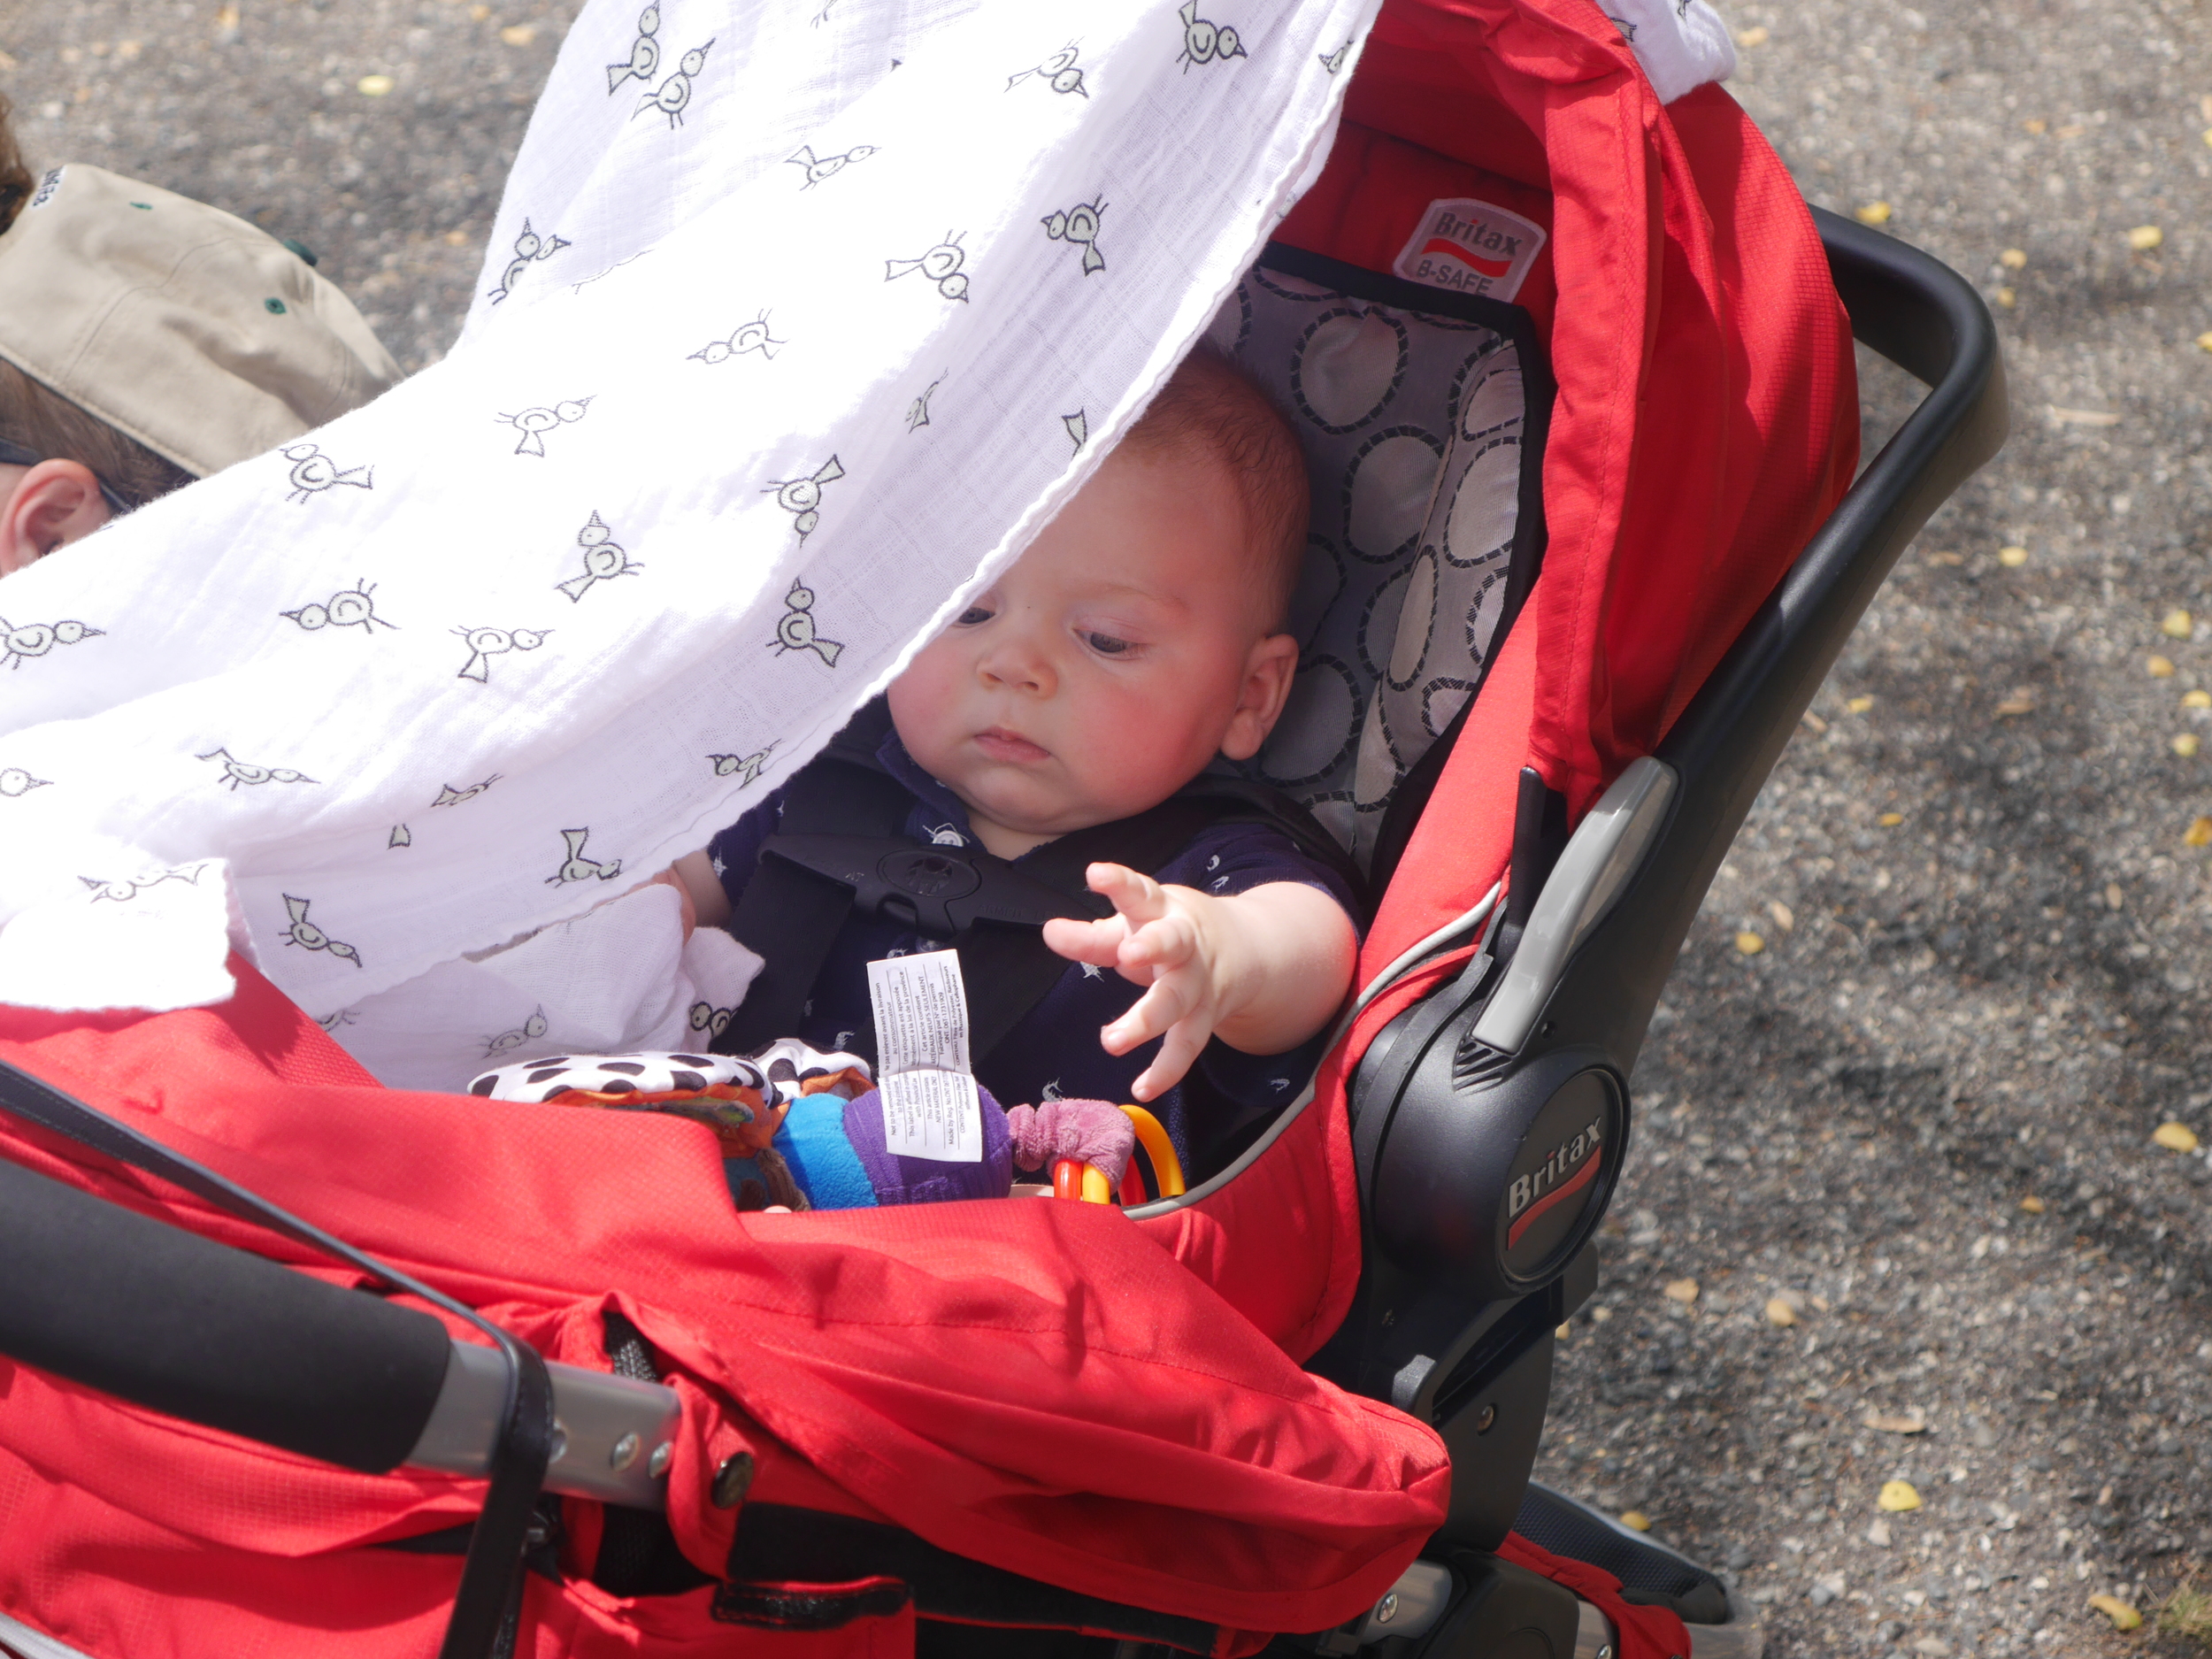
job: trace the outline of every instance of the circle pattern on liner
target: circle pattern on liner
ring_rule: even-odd
[[[1383,313],[1343,307],[1325,311],[1308,326],[1293,357],[1289,385],[1294,403],[1306,419],[1330,434],[1347,434],[1377,418],[1398,391],[1409,361],[1409,338],[1406,325]]]
[[[1420,673],[1431,645],[1438,595],[1437,559],[1432,548],[1420,553],[1411,565],[1397,621],[1394,647],[1385,672],[1385,682],[1394,693],[1410,689]]]
[[[1269,781],[1287,789],[1315,784],[1326,778],[1348,757],[1358,734],[1361,699],[1358,680],[1346,664],[1326,656],[1311,658],[1301,665],[1281,718],[1261,759],[1261,771]]]
[[[1374,564],[1392,563],[1411,553],[1433,497],[1443,445],[1432,434],[1417,427],[1401,426],[1383,429],[1363,442],[1347,471],[1342,492],[1346,547],[1357,558]]]

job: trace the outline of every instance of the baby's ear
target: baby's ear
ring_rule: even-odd
[[[1251,646],[1240,690],[1240,702],[1222,741],[1221,752],[1232,761],[1250,759],[1263,743],[1286,705],[1298,662],[1299,648],[1294,637],[1285,633],[1264,636]]]

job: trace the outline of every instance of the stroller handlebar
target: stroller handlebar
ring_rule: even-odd
[[[361,1472],[383,1473],[405,1465],[481,1478],[491,1471],[507,1403],[507,1363],[496,1348],[456,1340],[435,1317],[172,1226],[4,1160],[0,1164],[0,1352],[21,1363],[183,1420]],[[655,1383],[553,1363],[554,1443],[545,1484],[552,1491],[641,1509],[660,1509],[680,1407],[674,1391]]]

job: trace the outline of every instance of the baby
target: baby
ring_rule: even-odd
[[[1304,550],[1309,489],[1298,442],[1265,396],[1225,360],[1202,349],[1182,364],[1127,438],[1018,561],[891,685],[880,764],[913,795],[905,832],[922,842],[970,841],[1012,861],[1070,832],[1130,818],[1165,801],[1216,760],[1253,757],[1284,709],[1300,651],[1281,626]],[[1207,829],[1155,872],[1093,863],[1088,885],[1114,905],[1108,920],[1048,922],[1044,940],[1072,965],[977,1070],[1000,1101],[1049,1101],[1064,1096],[1151,1102],[1178,1141],[1210,1138],[1292,1094],[1351,981],[1358,942],[1348,883],[1273,827],[1240,822]],[[871,1023],[866,962],[941,945],[894,922],[854,918],[834,944],[797,1036],[824,1050],[844,1048]],[[762,841],[777,828],[781,791],[676,868],[703,924],[726,920],[754,874]],[[1209,1110],[1189,1113],[1186,1080],[1202,1081]]]

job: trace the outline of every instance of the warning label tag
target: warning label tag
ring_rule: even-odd
[[[970,1067],[968,1011],[957,952],[946,950],[872,961],[866,969],[878,1040],[878,1084],[884,1112],[887,1148],[891,1154],[947,1162],[976,1163],[982,1159],[980,1100]]]
[[[1393,267],[1398,276],[1424,285],[1509,302],[1515,298],[1547,239],[1545,231],[1532,221],[1494,204],[1467,198],[1437,200],[1430,204]]]

